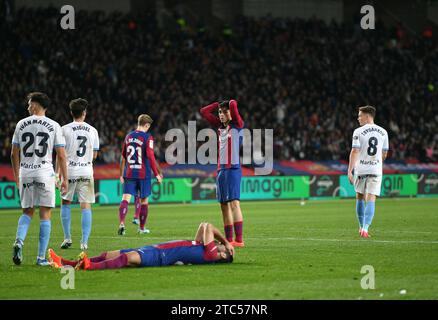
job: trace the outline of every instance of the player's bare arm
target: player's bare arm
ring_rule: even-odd
[[[123,185],[124,182],[123,173],[126,161],[124,157],[122,156],[121,155],[120,162],[119,171],[120,181]]]
[[[11,151],[11,162],[13,170],[14,180],[18,189],[19,186],[19,172],[20,154],[20,150],[18,146],[14,145],[13,144]]]
[[[234,253],[234,248],[226,239],[215,226],[210,223],[206,222],[202,222],[199,226],[195,237],[195,241],[201,242],[205,245],[209,243],[214,240],[216,240],[223,244],[230,253],[232,256]]]
[[[57,160],[57,166],[59,166],[60,173],[61,179],[62,177],[61,184],[61,188],[60,188],[62,195],[66,194],[68,190],[68,184],[67,163],[67,159],[66,152],[64,147],[58,147],[56,148]]]
[[[155,164],[156,162],[156,167],[160,177],[161,177],[162,180],[164,177],[162,170],[162,168],[160,166],[158,161],[156,159]]]
[[[349,159],[348,174],[348,178],[350,183],[353,184],[353,170],[357,161],[360,151],[358,148],[352,148],[351,152],[350,153]]]
[[[150,137],[148,142],[146,151],[147,153],[147,157],[150,159],[151,169],[154,174],[156,178],[158,183],[161,184],[162,182],[163,177],[159,170],[158,169],[158,163],[155,157],[153,145],[153,139],[154,138]]]
[[[197,232],[195,236],[195,241],[202,242],[203,240],[203,236],[206,224],[208,223],[206,222],[201,222],[198,228]]]
[[[230,243],[220,232],[215,226],[210,223],[205,223],[204,236],[204,244],[207,244],[215,239],[224,245],[231,255],[234,255],[234,248]],[[207,239],[205,238],[208,237]]]
[[[229,103],[229,110],[231,118],[235,124],[237,128],[243,128],[244,124],[243,120],[239,113],[236,100],[230,100]]]
[[[201,116],[210,123],[213,127],[217,127],[221,126],[221,122],[218,116],[214,115],[213,112],[216,112],[219,106],[219,102],[214,102],[210,104],[201,108],[200,111]]]
[[[59,157],[55,164],[55,182],[56,188],[60,189],[61,187],[60,170],[59,161]]]

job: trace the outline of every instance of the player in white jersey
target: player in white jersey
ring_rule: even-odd
[[[356,195],[356,211],[359,223],[359,235],[366,238],[370,237],[368,231],[374,217],[376,196],[380,196],[383,168],[383,162],[386,158],[389,147],[388,131],[374,123],[376,109],[371,106],[359,107],[358,119],[360,126],[353,132],[352,147],[350,155],[348,171],[348,176],[350,183],[354,184]]]
[[[96,129],[84,121],[87,113],[88,103],[85,99],[78,98],[70,101],[69,108],[74,121],[62,127],[66,143],[67,160],[68,178],[68,193],[62,197],[61,218],[64,234],[64,240],[61,245],[61,249],[68,249],[72,244],[70,227],[71,225],[71,210],[70,205],[73,200],[74,195],[76,194],[81,207],[82,215],[81,223],[82,229],[82,238],[80,244],[81,250],[87,250],[89,236],[91,232],[92,218],[91,204],[95,202],[95,198],[93,172],[93,163],[97,156],[99,148],[99,137]]]
[[[38,92],[28,94],[28,109],[30,116],[18,122],[12,140],[11,159],[15,181],[20,192],[20,198],[23,214],[19,219],[15,243],[13,249],[13,262],[18,265],[23,261],[23,245],[36,207],[40,207],[40,226],[37,265],[45,266],[49,265],[45,255],[50,238],[51,226],[51,209],[55,207],[55,174],[52,161],[53,148],[56,148],[57,160],[60,164],[60,171],[64,181],[61,185],[61,192],[66,194],[68,187],[66,181],[68,177],[66,165],[65,142],[60,125],[56,122],[46,117],[45,114],[50,102],[46,94]]]

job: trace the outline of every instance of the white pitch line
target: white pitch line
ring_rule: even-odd
[[[438,241],[416,240],[384,240],[362,239],[355,240],[351,239],[333,239],[311,238],[301,238],[285,237],[283,238],[250,238],[248,239],[267,240],[277,240],[282,241],[286,240],[299,241],[308,241],[331,242],[346,242],[379,243],[394,243],[396,244],[401,243],[405,243],[428,244],[438,244]]]
[[[350,242],[373,243],[388,243],[399,244],[403,243],[424,244],[438,244],[438,239],[437,241],[433,240],[429,241],[425,240],[385,240],[363,239],[336,239],[316,238],[312,238],[280,237],[275,238],[271,237],[247,237],[244,239],[251,240],[256,240],[283,241],[287,240],[292,241],[302,241],[325,242]],[[169,237],[131,237],[101,236],[96,236],[92,239],[106,239],[129,240],[165,240],[170,241],[176,239],[186,239],[189,237],[183,236],[174,236],[170,239]],[[25,239],[39,239],[39,237],[33,236],[29,236]],[[5,239],[7,238],[10,239],[14,237],[0,236],[0,238]],[[51,239],[62,239],[62,237],[51,237]]]
[[[327,231],[350,232],[351,232],[351,229],[340,229],[316,228],[287,228],[290,230],[297,230],[301,232],[310,231],[308,232],[318,231],[316,232]],[[438,232],[426,231],[415,231],[395,230],[379,230],[379,233],[401,233],[422,234],[435,234],[438,236]]]

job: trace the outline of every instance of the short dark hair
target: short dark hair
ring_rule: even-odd
[[[366,105],[368,106],[365,106],[359,107],[359,111],[363,112],[361,113],[366,113],[372,116],[372,118],[375,118],[376,112],[376,108],[372,106]]]
[[[27,95],[27,101],[35,102],[39,104],[42,108],[47,109],[49,109],[48,108],[50,104],[50,100],[46,93],[39,92],[32,92]]]
[[[233,255],[231,255],[231,254],[227,249],[224,253],[226,254],[226,258],[224,259],[220,258],[222,259],[216,260],[216,263],[232,263],[234,258],[233,259]]]
[[[226,100],[219,102],[219,108],[222,109],[229,109],[229,100]]]
[[[88,101],[82,98],[76,98],[78,99],[71,100],[69,104],[70,111],[72,115],[75,119],[81,117],[83,113],[88,107]]]

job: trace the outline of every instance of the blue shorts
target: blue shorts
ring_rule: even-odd
[[[145,246],[143,247],[131,249],[124,249],[120,250],[120,253],[125,253],[134,251],[138,253],[139,254],[141,259],[141,263],[140,265],[141,267],[145,267],[162,266],[161,251],[153,246]]]
[[[125,181],[123,185],[123,193],[126,194],[130,194],[134,196],[138,196],[137,195],[141,198],[146,198],[150,196],[151,192],[151,179],[125,179]]]
[[[224,169],[219,171],[216,180],[216,194],[218,202],[225,203],[234,200],[240,200],[240,186],[242,173],[240,167],[235,169]]]

